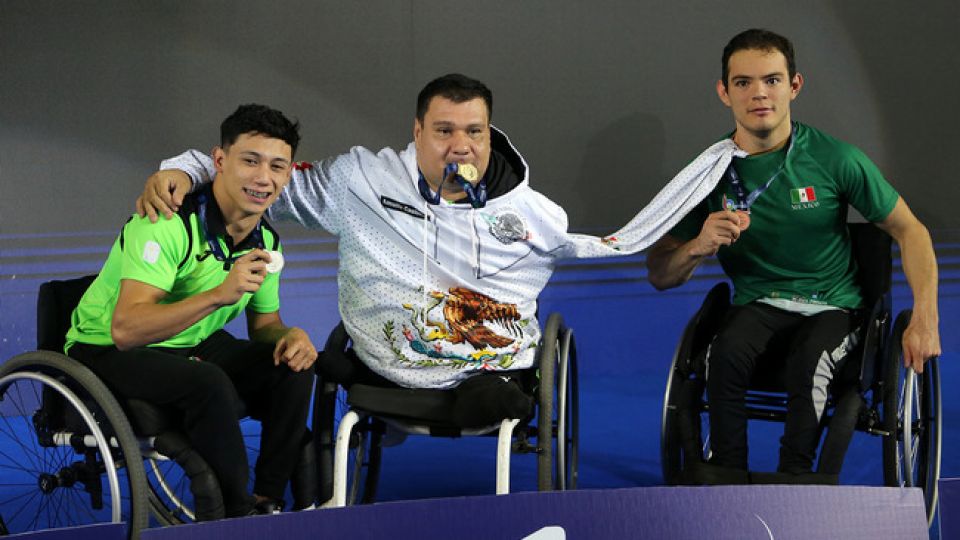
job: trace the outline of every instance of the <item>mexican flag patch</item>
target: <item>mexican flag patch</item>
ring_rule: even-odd
[[[802,188],[790,190],[791,202],[792,204],[796,204],[816,201],[816,196],[814,188],[810,186]]]

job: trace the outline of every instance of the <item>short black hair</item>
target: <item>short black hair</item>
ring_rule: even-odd
[[[292,122],[281,112],[261,104],[246,104],[240,106],[222,122],[220,129],[221,133],[221,147],[225,149],[236,141],[239,136],[252,133],[282,140],[291,146],[291,158],[295,154],[300,139],[299,130],[299,122]]]
[[[416,117],[422,124],[432,98],[440,96],[457,103],[462,103],[478,98],[482,98],[486,104],[488,115],[488,121],[492,120],[493,98],[491,90],[483,83],[477,80],[458,73],[451,73],[432,80],[420,91],[417,101]]]
[[[722,58],[722,81],[725,88],[728,84],[729,68],[729,59],[736,51],[745,50],[777,51],[783,54],[787,62],[788,74],[791,81],[796,74],[796,67],[794,49],[789,39],[773,32],[763,29],[749,29],[738,34],[732,38],[724,48]]]

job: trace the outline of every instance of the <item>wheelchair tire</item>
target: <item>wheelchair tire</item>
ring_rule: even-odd
[[[2,415],[1,439],[0,466],[6,471],[0,487],[0,499],[5,501],[2,512],[2,527],[10,533],[97,523],[126,523],[128,538],[136,539],[148,523],[147,491],[139,444],[121,407],[103,383],[85,366],[61,354],[48,351],[33,351],[16,356],[0,366],[0,411]],[[62,427],[69,416],[73,424],[87,433],[67,433]],[[11,449],[16,449],[24,454],[7,453]]]
[[[331,500],[333,496],[334,456],[336,435],[341,419],[350,409],[346,401],[347,392],[337,384],[318,380],[314,402],[314,443],[317,453],[318,488],[318,499],[323,503]],[[355,426],[351,436],[350,449],[348,456],[346,505],[367,504],[375,501],[382,459],[382,449],[381,442],[385,427],[382,422],[366,416]]]
[[[684,472],[692,461],[704,461],[709,455],[709,417],[704,412],[704,377],[694,360],[709,344],[716,332],[723,317],[730,305],[731,288],[725,281],[711,288],[698,310],[686,325],[673,355],[664,394],[661,421],[661,465],[664,482],[668,485],[679,485],[683,480]]]
[[[579,423],[579,404],[575,342],[571,330],[565,327],[559,313],[553,313],[549,317],[544,329],[539,357],[539,378],[537,432],[538,460],[538,487],[539,491],[575,489],[577,484]]]
[[[181,433],[173,432],[163,434],[155,438],[154,448],[144,453],[144,459],[148,482],[148,495],[152,513],[161,525],[177,525],[196,522],[200,513],[199,520],[215,520],[224,518],[224,507],[219,484],[213,471],[201,456],[194,451]],[[198,508],[197,501],[202,501]]]
[[[902,355],[902,336],[911,318],[912,310],[904,310],[897,316],[884,363],[882,412],[884,430],[890,434],[883,438],[884,481],[887,486],[918,487],[923,491],[928,524],[932,523],[937,506],[942,436],[942,409],[938,360],[934,358],[928,361],[922,374],[903,368]]]
[[[224,518],[224,507],[219,484],[213,471],[200,455],[191,449],[181,433],[164,433],[157,438],[153,449],[145,452],[144,457],[148,483],[148,495],[153,515],[161,525],[177,525],[196,522],[199,517],[202,522]],[[248,416],[239,420],[249,466],[248,492],[254,493],[255,465],[259,455],[261,424],[257,419]],[[299,510],[315,504],[316,476],[311,474],[309,478],[291,477],[291,491],[293,498],[284,510]],[[316,460],[311,437],[303,442],[309,445],[309,456],[301,455],[301,460]],[[199,508],[196,502],[200,497],[204,502]],[[314,466],[312,462],[308,466],[312,472]]]
[[[665,485],[679,485],[689,482],[686,472],[691,469],[691,463],[702,463],[710,457],[709,440],[709,416],[704,409],[703,401],[704,387],[702,379],[686,379],[677,371],[675,363],[671,368],[664,399],[661,427],[661,467]]]

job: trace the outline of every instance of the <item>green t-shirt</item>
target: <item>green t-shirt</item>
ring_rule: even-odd
[[[861,307],[862,298],[855,280],[856,271],[846,224],[848,205],[854,206],[869,222],[883,221],[893,209],[899,197],[874,164],[858,149],[803,124],[793,123],[793,147],[761,155],[734,159],[734,166],[747,194],[761,186],[783,166],[783,170],[750,207],[750,226],[733,245],[722,247],[717,255],[722,267],[734,284],[734,303],[742,305],[761,298],[781,298],[798,302],[848,308]],[[685,241],[697,237],[708,214],[723,209],[725,199],[738,200],[729,183],[724,178],[707,199],[702,202],[671,231],[671,235]]]
[[[125,225],[112,247],[104,266],[73,312],[71,327],[67,334],[65,352],[75,343],[98,345],[113,345],[110,329],[122,279],[132,279],[154,286],[169,293],[160,303],[171,304],[216,287],[223,282],[228,274],[223,263],[211,255],[196,207],[196,197],[191,195],[183,205],[185,209],[170,219],[159,219],[156,224],[135,215]],[[279,273],[269,273],[256,293],[247,293],[235,304],[220,308],[169,339],[148,346],[187,348],[196,345],[224,326],[247,308],[257,313],[271,313],[279,310]],[[247,241],[241,242],[234,251],[225,240],[220,212],[211,194],[207,216],[212,235],[216,236],[224,253],[234,258],[248,252],[255,246]],[[262,221],[260,226],[264,247],[280,251],[278,235]]]

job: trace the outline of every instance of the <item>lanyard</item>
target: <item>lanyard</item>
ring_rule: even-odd
[[[198,198],[199,206],[199,215],[210,252],[216,260],[224,263],[223,266],[224,271],[229,271],[235,261],[243,255],[227,257],[224,253],[219,241],[210,231],[207,220],[207,193],[201,193]],[[264,244],[261,230],[259,221],[251,233],[254,237],[257,248],[264,249]]]
[[[465,179],[459,174],[454,174],[455,181],[460,184],[467,196],[467,198],[473,208],[480,208],[484,207],[487,201],[487,187],[485,177],[475,186]],[[434,193],[419,169],[418,188],[421,195],[429,204],[438,205],[441,200],[441,194],[443,185],[449,175],[457,170],[457,164],[451,163],[445,167],[442,180],[438,190]]]
[[[732,160],[726,171],[726,177],[734,192],[737,201],[733,203],[731,209],[748,211],[752,205],[769,187],[776,178],[783,172],[787,160],[794,145],[793,132],[793,127],[791,124],[791,132],[789,138],[789,143],[783,160],[777,169],[765,183],[747,194],[740,178],[736,171]],[[725,207],[733,201],[724,202]]]

